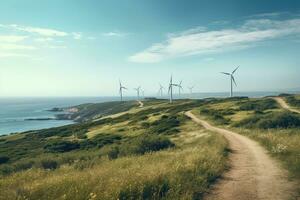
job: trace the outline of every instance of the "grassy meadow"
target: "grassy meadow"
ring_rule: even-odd
[[[289,170],[291,179],[300,181],[300,114],[290,112],[281,108],[273,98],[257,98],[237,97],[228,99],[178,100],[171,104],[164,100],[152,100],[144,101],[144,107],[140,108],[136,103],[131,102],[114,106],[114,112],[99,116],[103,111],[92,112],[88,109],[89,115],[85,115],[83,122],[66,126],[36,131],[31,131],[0,137],[0,200],[21,199],[147,199],[202,199],[202,195],[207,192],[216,179],[221,176],[227,166],[228,143],[221,135],[208,131],[193,122],[184,115],[185,111],[192,110],[197,115],[220,127],[232,130],[256,140],[264,146],[272,156],[279,160],[285,168]],[[291,95],[283,95],[284,99],[296,109],[300,97]],[[87,106],[102,108],[104,105],[96,106]],[[106,110],[110,109],[105,105]]]
[[[209,190],[209,186],[220,176],[227,166],[227,156],[228,152],[227,143],[222,136],[207,131],[187,118],[183,112],[203,104],[202,101],[179,100],[170,106],[166,101],[153,100],[145,103],[143,108],[130,109],[128,112],[73,125],[0,137],[0,177],[0,199],[6,200],[15,199],[125,199],[201,199],[202,195]]]
[[[261,144],[268,150],[269,154],[278,159],[289,172],[292,179],[300,181],[300,114],[290,112],[280,107],[275,100],[268,98],[259,98],[255,99],[241,98],[232,98],[230,99],[224,99],[214,100],[209,103],[199,107],[194,110],[194,113],[201,117],[206,119],[214,124],[247,136],[257,141]],[[294,102],[293,107],[298,107],[296,102],[300,102],[299,95],[289,95],[283,98],[289,103],[291,103],[286,98],[293,99]],[[300,186],[298,189],[300,195]]]

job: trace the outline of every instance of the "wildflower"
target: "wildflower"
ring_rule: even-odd
[[[93,200],[96,199],[97,195],[96,194],[92,192],[93,193],[90,193],[89,197],[90,196],[89,200]]]

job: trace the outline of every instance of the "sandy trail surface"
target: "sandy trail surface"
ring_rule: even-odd
[[[230,161],[230,168],[216,184],[212,188],[211,193],[207,194],[203,199],[212,200],[274,200],[297,199],[294,195],[295,183],[288,181],[287,171],[283,170],[280,166],[277,161],[273,159],[266,153],[265,149],[256,142],[244,136],[228,130],[216,127],[208,123],[208,122],[197,117],[190,111],[185,114],[195,122],[207,129],[221,134],[228,140],[230,148],[232,152],[229,157]]]
[[[299,113],[300,115],[300,111],[296,109],[292,108],[287,104],[283,98],[277,97],[272,98],[275,100],[276,100],[279,105],[283,108],[292,112]]]
[[[138,100],[139,106],[140,108],[144,107],[144,103],[142,101]]]

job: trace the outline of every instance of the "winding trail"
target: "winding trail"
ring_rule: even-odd
[[[190,111],[185,114],[195,122],[201,125],[208,130],[222,134],[229,142],[229,146],[232,152],[229,157],[231,166],[230,170],[225,173],[222,179],[213,186],[211,193],[206,195],[204,199],[211,200],[280,200],[291,199],[295,187],[294,183],[288,181],[287,172],[280,168],[279,164],[269,156],[263,148],[256,142],[244,136],[231,131],[213,126],[207,122],[197,117]]]
[[[144,103],[142,101],[138,100],[139,106],[140,108],[144,107]]]
[[[279,97],[273,97],[274,101],[275,99],[279,105],[283,108],[292,112],[299,113],[300,115],[300,111],[296,109],[290,107],[283,98]]]

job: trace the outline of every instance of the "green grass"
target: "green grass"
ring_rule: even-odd
[[[120,199],[200,199],[203,195],[226,168],[227,152],[227,143],[222,136],[208,132],[183,116],[183,111],[202,105],[203,101],[190,101],[180,100],[171,105],[159,100],[155,100],[142,108],[138,108],[114,117],[67,126],[1,137],[0,154],[3,159],[0,169],[1,174],[0,185],[0,199]]]
[[[283,165],[290,173],[290,177],[300,182],[300,115],[295,113],[289,112],[279,107],[272,99],[261,98],[259,99],[242,99],[228,103],[228,99],[215,101],[213,104],[209,103],[197,109],[194,111],[214,124],[247,136],[257,141],[268,150],[271,155],[280,161]],[[216,120],[216,115],[220,115],[219,119],[226,119],[225,123],[220,123],[220,121]],[[297,191],[300,195],[300,186]],[[289,95],[287,97],[295,97]]]

